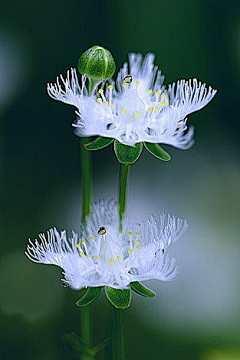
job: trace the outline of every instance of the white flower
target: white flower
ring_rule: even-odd
[[[68,72],[66,81],[61,75],[62,87],[58,78],[56,84],[48,84],[47,90],[50,96],[55,99],[75,106],[78,118],[75,124],[77,136],[101,136],[116,139],[124,144],[132,146],[140,142],[163,143],[184,149],[189,148],[193,143],[193,130],[192,126],[187,132],[187,115],[200,109],[207,105],[215,95],[216,91],[195,79],[191,80],[181,80],[165,88],[163,84],[164,77],[154,64],[154,54],[148,54],[143,60],[141,54],[129,54],[129,67],[126,62],[118,74],[116,84],[112,81],[108,84],[103,83],[100,89],[96,87],[91,95],[87,95],[86,82],[86,77],[82,76],[82,83],[80,87],[75,68]]]
[[[167,251],[170,244],[175,241],[184,233],[188,226],[186,221],[164,214],[157,219],[151,217],[147,223],[137,224],[133,229],[125,224],[119,233],[119,227],[117,207],[115,203],[101,201],[92,205],[92,214],[88,219],[86,232],[82,231],[80,237],[75,233],[68,239],[65,231],[59,233],[55,228],[48,231],[47,236],[40,234],[38,239],[33,242],[29,240],[26,253],[29,259],[38,263],[57,265],[63,269],[64,283],[74,289],[80,289],[86,287],[108,286],[122,289],[128,287],[131,282],[155,279],[166,281],[174,279],[177,274],[177,268],[174,259],[167,255]]]

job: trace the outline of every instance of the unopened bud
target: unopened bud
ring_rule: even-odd
[[[80,57],[78,63],[78,71],[82,74],[86,75],[89,78],[95,81],[99,81],[106,80],[110,79],[113,75],[115,71],[116,67],[114,59],[111,53],[106,49],[100,46],[96,45],[89,49],[84,52]]]

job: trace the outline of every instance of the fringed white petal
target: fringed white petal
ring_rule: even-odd
[[[56,83],[47,83],[47,91],[50,97],[55,100],[60,101],[64,103],[70,104],[78,108],[82,107],[83,96],[87,94],[85,83],[86,81],[86,76],[82,76],[82,86],[79,85],[76,69],[71,68],[71,69],[67,71],[67,77],[65,78],[61,75],[56,79]]]
[[[180,80],[176,83],[169,85],[168,92],[170,99],[171,105],[172,103],[173,108],[180,110],[181,117],[184,118],[191,113],[199,110],[206,106],[213,98],[218,90],[214,90],[211,86],[208,87],[204,82],[203,84],[196,79],[191,79],[189,80]]]
[[[154,64],[155,55],[151,53],[147,54],[144,58],[141,54],[129,53],[129,63],[124,63],[123,67],[119,72],[117,78],[117,83],[116,81],[117,88],[120,93],[124,90],[122,86],[124,79],[127,75],[132,75],[134,82],[139,81],[140,88],[140,92],[142,95],[150,89],[153,89],[153,91],[158,91],[162,88],[163,80],[164,82],[164,77],[159,69]]]

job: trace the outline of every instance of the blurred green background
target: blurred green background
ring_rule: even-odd
[[[46,82],[55,80],[57,75],[76,65],[79,55],[92,44],[100,44],[110,49],[116,60],[118,69],[126,59],[129,52],[155,53],[157,64],[166,76],[165,83],[195,77],[218,89],[217,97],[203,110],[189,116],[189,122],[195,126],[196,145],[191,149],[184,151],[164,146],[172,155],[171,163],[162,163],[145,153],[132,168],[130,186],[128,212],[130,220],[144,220],[151,214],[167,211],[187,219],[190,225],[188,232],[171,250],[180,267],[180,276],[172,283],[153,282],[149,284],[158,294],[153,300],[134,296],[133,304],[124,317],[127,359],[166,359],[233,360],[240,359],[240,305],[239,273],[240,269],[239,222],[239,145],[238,141],[239,121],[238,107],[240,71],[240,7],[238,1],[193,0],[189,1],[172,0],[168,1],[157,0],[81,1],[73,0],[11,1],[2,0],[0,19],[0,115],[1,121],[0,146],[1,198],[0,285],[0,359],[36,360],[75,359],[74,355],[61,343],[61,333],[81,330],[80,310],[73,305],[79,293],[61,287],[61,269],[30,263],[24,255],[27,239],[53,226],[78,230],[81,207],[79,138],[73,135],[71,124],[74,118],[73,108],[51,100],[46,93]],[[94,153],[94,199],[115,197],[117,192],[117,177],[118,165],[110,148]],[[103,296],[92,305],[92,322],[95,340],[109,331],[109,306]]]

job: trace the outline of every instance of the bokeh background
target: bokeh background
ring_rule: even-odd
[[[165,146],[172,156],[171,163],[162,163],[145,152],[131,170],[128,212],[130,220],[144,220],[151,214],[167,211],[187,219],[190,225],[189,230],[180,241],[173,246],[172,253],[178,260],[181,271],[176,281],[171,283],[153,282],[149,284],[158,294],[153,300],[134,296],[133,303],[124,317],[127,359],[166,359],[233,360],[240,359],[240,300],[239,273],[240,269],[239,222],[239,181],[238,134],[239,128],[238,95],[240,76],[240,9],[238,1],[194,0],[190,1],[170,0],[115,0],[93,1],[61,0],[23,1],[2,0],[0,19],[0,171],[1,175],[0,280],[0,359],[32,360],[75,359],[75,355],[61,343],[61,334],[81,330],[81,313],[74,303],[79,293],[63,288],[60,282],[61,270],[52,267],[40,266],[29,262],[24,255],[27,240],[55,225],[59,228],[78,229],[81,207],[79,138],[74,135],[71,126],[74,116],[73,108],[51,100],[46,93],[46,83],[76,64],[79,55],[91,45],[99,44],[111,49],[119,69],[131,51],[145,54],[151,51],[156,54],[156,62],[166,76],[166,84],[180,79],[196,77],[218,89],[218,95],[206,108],[188,117],[196,131],[196,144],[191,150],[183,151]],[[118,165],[111,148],[94,153],[94,199],[116,197]],[[95,340],[109,331],[109,307],[105,298],[101,297],[91,306],[94,335]]]

